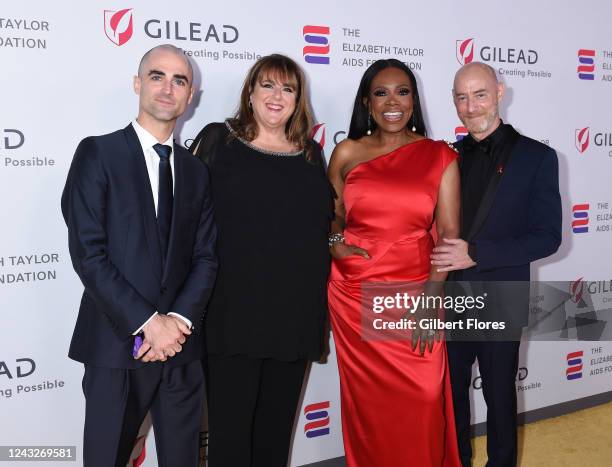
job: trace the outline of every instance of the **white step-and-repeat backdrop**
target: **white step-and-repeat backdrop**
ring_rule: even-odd
[[[77,142],[87,135],[107,133],[125,125],[136,115],[137,102],[131,81],[142,53],[160,43],[174,43],[192,58],[197,70],[197,99],[176,132],[186,146],[206,122],[222,120],[234,112],[245,71],[260,56],[279,51],[296,59],[307,71],[317,123],[315,138],[323,144],[327,156],[345,135],[358,82],[366,67],[375,59],[393,57],[404,61],[417,74],[431,137],[452,140],[464,134],[453,108],[451,93],[453,74],[461,64],[477,59],[493,65],[509,88],[502,116],[522,132],[558,150],[564,211],[563,244],[556,256],[533,265],[534,279],[570,281],[605,300],[611,293],[612,191],[609,184],[612,165],[612,41],[608,30],[612,7],[608,2],[490,1],[381,2],[312,0],[301,2],[195,1],[153,2],[141,0],[71,1],[4,1],[0,13],[0,203],[0,299],[2,314],[0,329],[0,445],[76,445],[80,464],[84,400],[81,391],[82,366],[66,357],[82,289],[69,261],[66,230],[59,209],[61,189]],[[612,345],[608,342],[530,342],[523,346],[517,386],[521,413],[612,390]],[[332,343],[327,363],[313,365],[296,428],[291,465],[296,466],[343,455],[337,370]],[[152,437],[140,440],[133,465],[156,465]],[[485,409],[475,368],[474,378],[474,423],[485,421]]]

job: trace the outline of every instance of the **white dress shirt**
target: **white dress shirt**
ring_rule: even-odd
[[[149,179],[151,186],[155,208],[156,215],[157,215],[158,205],[159,179],[159,156],[153,147],[160,142],[154,136],[140,125],[137,120],[133,120],[132,125],[136,133],[143,151]],[[170,134],[169,138],[161,144],[168,146],[172,149],[169,158],[170,165],[173,179],[174,179],[174,165],[173,134]],[[172,315],[181,319],[191,328],[192,324],[190,320],[178,313],[173,312],[169,312],[168,315]],[[136,336],[142,329],[158,312],[156,311],[145,323],[132,334]],[[173,192],[174,190],[174,182],[173,184]]]

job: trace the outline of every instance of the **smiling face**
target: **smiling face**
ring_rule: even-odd
[[[139,110],[138,121],[144,126],[162,123],[173,123],[186,109],[192,98],[193,93],[192,82],[192,73],[185,57],[167,50],[159,49],[151,52],[139,69],[139,75],[134,78],[134,90],[139,96]]]
[[[265,127],[271,129],[284,128],[296,109],[297,87],[295,80],[289,79],[282,79],[278,75],[266,74],[257,79],[250,95],[250,101],[255,121],[259,127]]]
[[[494,71],[485,65],[475,62],[461,68],[456,75],[453,88],[453,97],[458,117],[474,138],[479,141],[487,137],[498,127],[500,122],[499,111],[499,105],[504,93],[504,86],[498,82]]]
[[[386,132],[396,132],[404,130],[412,117],[413,109],[413,88],[409,77],[403,70],[393,67],[382,69],[372,80],[367,106],[372,117],[379,129]]]

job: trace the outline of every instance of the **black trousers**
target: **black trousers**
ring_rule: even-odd
[[[126,467],[141,425],[148,411],[151,410],[159,467],[197,467],[199,463],[199,436],[203,406],[203,375],[200,360],[178,367],[171,367],[162,363],[151,363],[140,369],[130,370],[96,367],[85,365],[83,387],[86,403],[83,458],[85,467]]]
[[[271,359],[250,358],[243,355],[233,356],[207,356],[207,395],[209,428],[208,467],[286,467],[295,416],[307,364],[306,360],[299,360],[292,362],[284,362]]]
[[[460,455],[463,467],[471,467],[472,452],[470,436],[470,401],[469,394],[473,363],[477,358],[481,377],[483,395],[487,406],[487,452],[488,458],[487,467],[513,467],[517,465],[517,425],[516,416],[517,412],[516,379],[518,363],[519,340],[509,342],[447,342],[455,418]]]

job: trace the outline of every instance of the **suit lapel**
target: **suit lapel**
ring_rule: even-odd
[[[136,179],[135,181],[138,193],[141,208],[143,215],[143,220],[145,233],[153,267],[153,271],[156,277],[161,280],[161,272],[162,266],[160,246],[156,216],[152,190],[149,178],[144,155],[142,148],[135,131],[131,124],[124,129],[126,140],[133,158],[134,171]]]
[[[519,136],[517,132],[513,130],[508,136],[508,149],[503,152],[497,164],[496,170],[489,182],[475,216],[470,230],[466,239],[469,242],[473,240],[482,227],[488,215],[494,201],[498,189],[506,170],[507,165],[510,160]]]
[[[175,251],[175,245],[179,227],[180,211],[181,207],[186,205],[183,201],[183,190],[185,173],[184,172],[184,162],[180,147],[175,142],[173,146],[174,172],[174,187],[173,200],[172,221],[168,249],[166,256],[165,266],[162,277],[162,282],[164,282],[170,269],[169,265],[176,256]]]

